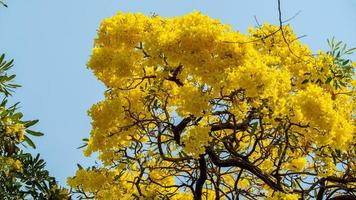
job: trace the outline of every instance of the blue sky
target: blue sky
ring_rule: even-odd
[[[130,12],[142,12],[146,14],[155,13],[164,16],[182,15],[196,10],[230,24],[237,30],[245,33],[248,26],[255,25],[254,15],[261,22],[277,23],[278,18],[277,5],[277,0],[189,0],[94,0],[6,0],[9,8],[0,8],[0,53],[6,53],[7,57],[15,59],[15,65],[13,72],[17,74],[16,82],[24,86],[17,90],[13,98],[13,102],[21,101],[21,110],[24,114],[26,119],[41,119],[36,129],[45,133],[45,136],[33,139],[38,147],[33,153],[40,153],[47,162],[47,167],[53,175],[57,177],[61,184],[65,184],[66,177],[71,176],[75,173],[77,162],[87,166],[95,160],[82,156],[82,150],[75,149],[82,144],[81,139],[88,136],[91,128],[87,112],[90,106],[103,98],[104,87],[85,66],[90,54],[96,31],[102,19],[112,16],[119,11]],[[334,36],[352,46],[356,47],[356,0],[300,0],[296,1],[288,0],[282,0],[283,19],[288,19],[301,10],[299,15],[290,22],[295,31],[299,35],[308,35],[302,38],[302,42],[308,44],[313,51],[320,49],[327,50],[326,39]],[[356,60],[356,55],[352,55],[353,60]]]

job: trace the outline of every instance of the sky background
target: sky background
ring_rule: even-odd
[[[65,186],[66,177],[74,175],[77,163],[87,166],[94,162],[94,158],[83,157],[82,150],[77,149],[82,143],[81,139],[88,136],[91,128],[87,111],[92,105],[102,99],[105,88],[86,67],[86,63],[90,55],[97,29],[102,19],[112,16],[119,11],[130,12],[140,12],[150,15],[154,13],[164,16],[179,16],[196,10],[230,24],[235,29],[245,33],[248,27],[256,25],[254,15],[260,23],[267,22],[274,24],[278,23],[277,0],[145,0],[19,0],[4,0],[10,8],[0,8],[0,53],[6,53],[8,59],[13,58],[16,66],[12,70],[17,76],[16,82],[24,86],[16,90],[11,102],[21,101],[21,109],[26,119],[40,119],[40,123],[34,129],[44,132],[45,136],[33,139],[38,148],[32,153],[40,153],[47,163],[47,169],[58,179],[61,184]],[[327,50],[326,39],[335,36],[337,40],[342,40],[352,47],[356,47],[356,0],[281,0],[283,19],[288,19],[300,11],[299,15],[290,22],[297,35],[308,35],[300,40],[307,44],[315,53],[318,49]],[[356,55],[352,55],[351,59],[356,60]]]

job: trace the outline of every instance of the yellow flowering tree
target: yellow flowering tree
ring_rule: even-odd
[[[194,12],[181,17],[168,18],[121,12],[101,23],[88,66],[99,80],[106,85],[105,99],[92,107],[89,112],[92,119],[92,130],[89,139],[85,139],[84,155],[88,156],[95,152],[101,163],[86,169],[80,167],[75,176],[68,179],[68,184],[84,198],[109,199],[281,199],[328,199],[354,196],[356,191],[356,157],[354,120],[355,100],[354,63],[346,57],[354,51],[333,40],[329,41],[331,51],[313,54],[307,45],[301,43],[289,25],[279,26],[267,24],[249,29],[246,34],[235,31],[229,26],[198,12]]]

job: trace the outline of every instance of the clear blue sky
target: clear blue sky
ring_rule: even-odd
[[[6,53],[8,58],[15,58],[15,65],[13,72],[17,74],[17,83],[24,86],[17,90],[12,101],[21,101],[21,109],[24,113],[26,119],[41,119],[36,129],[45,133],[44,137],[33,139],[38,147],[34,152],[39,152],[47,162],[47,167],[53,175],[57,177],[61,184],[65,184],[66,177],[74,175],[77,161],[84,165],[88,165],[94,161],[84,157],[81,150],[75,149],[82,144],[81,139],[89,136],[90,128],[90,120],[86,113],[92,104],[103,98],[104,87],[85,66],[90,54],[96,31],[102,19],[114,15],[117,11],[132,12],[154,13],[164,16],[181,15],[196,10],[230,24],[236,29],[245,32],[248,26],[255,25],[254,14],[262,22],[277,23],[278,16],[277,9],[277,0],[145,0],[138,1],[132,0],[4,0],[10,7],[0,9],[0,53]],[[356,0],[281,0],[284,20],[290,17],[300,10],[300,14],[290,22],[298,35],[308,35],[301,40],[310,46],[314,52],[319,49],[327,50],[326,39],[334,36],[354,47],[356,46]],[[356,54],[352,58],[356,61]]]

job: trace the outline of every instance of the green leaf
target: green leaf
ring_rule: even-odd
[[[40,121],[38,120],[33,120],[29,121],[26,121],[24,124],[26,128],[30,127],[34,125]]]
[[[335,49],[339,49],[340,45],[342,42],[343,41],[339,41],[335,46]]]
[[[333,85],[335,89],[338,89],[339,86],[337,81],[334,81]]]
[[[16,88],[21,87],[21,85],[17,84],[8,84],[8,87],[12,88]]]
[[[5,106],[7,103],[7,99],[5,98],[4,97],[0,105],[0,106],[5,107]]]
[[[83,169],[83,167],[78,163],[77,162],[77,166],[79,169]]]
[[[252,127],[251,132],[253,135],[257,129],[258,122],[255,122],[251,124],[251,129]]]
[[[3,66],[1,66],[1,70],[4,71],[5,71],[11,68],[13,65],[12,65],[14,60],[10,60],[12,61],[6,62],[5,61]]]
[[[345,42],[342,48],[342,52],[344,52],[345,51],[347,47],[346,43]]]
[[[40,156],[41,155],[37,154],[34,160],[34,163],[38,162],[39,158],[40,160]]]
[[[329,84],[331,82],[332,78],[330,77],[329,76],[325,82],[325,84]]]
[[[355,48],[351,48],[344,52],[347,54],[352,54],[354,50],[355,52],[356,48],[355,46]]]
[[[23,116],[24,115],[20,112],[18,113],[16,113],[10,117],[14,120],[15,121],[16,121],[22,118]]]
[[[314,192],[314,198],[317,198],[318,192],[317,194],[317,190],[314,190],[313,194]]]
[[[310,80],[306,79],[302,81],[302,84],[305,84],[309,82],[309,81]]]
[[[78,147],[77,148],[77,149],[81,149],[87,146],[89,144],[86,143]]]
[[[4,111],[0,113],[0,117],[2,118],[6,116],[9,112],[8,110],[4,110]]]
[[[32,140],[27,136],[25,134],[24,139],[24,141],[30,146],[34,149],[36,149],[36,147]]]
[[[346,60],[342,62],[342,65],[347,65],[348,64],[350,60]]]
[[[1,64],[5,57],[5,54],[1,54],[0,59],[0,67],[1,65]]]
[[[341,86],[346,87],[346,83],[340,80],[339,83]]]
[[[14,75],[12,75],[8,77],[7,76],[7,81],[11,81],[12,80],[17,76],[13,74]]]
[[[297,183],[295,182],[298,180],[291,179],[291,183],[293,188],[296,188],[297,187]]]
[[[27,133],[31,135],[39,137],[39,136],[43,136],[44,134],[40,132],[30,130],[26,130]]]

